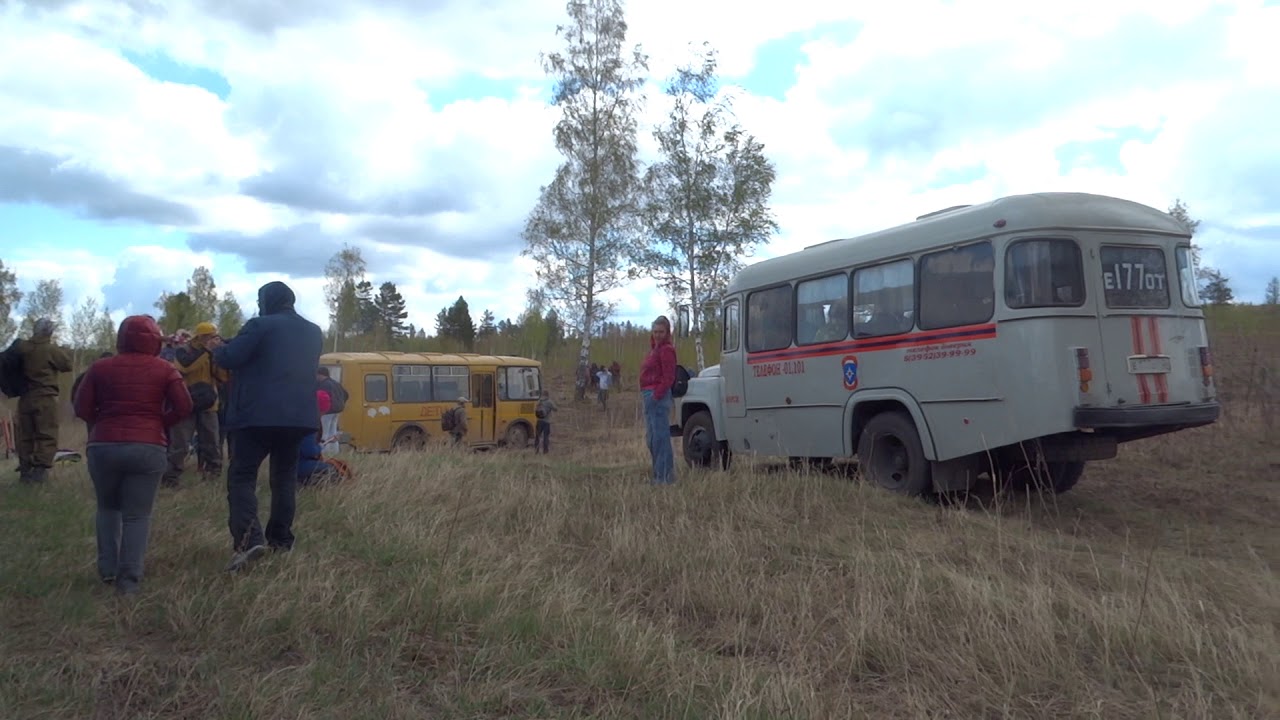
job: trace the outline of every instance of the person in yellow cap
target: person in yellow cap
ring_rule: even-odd
[[[201,322],[196,326],[194,337],[185,345],[177,348],[174,363],[182,376],[193,401],[193,412],[169,430],[168,468],[161,482],[168,487],[177,487],[194,436],[197,441],[198,465],[204,479],[211,479],[221,474],[222,466],[218,413],[220,400],[219,388],[229,380],[229,373],[215,363],[208,345],[218,334],[217,326],[209,322]]]

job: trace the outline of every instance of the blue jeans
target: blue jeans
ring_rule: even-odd
[[[657,484],[670,484],[675,482],[674,457],[670,429],[670,413],[673,403],[672,395],[668,392],[660,399],[655,399],[653,390],[643,390],[642,394],[646,429],[646,441],[653,463],[653,472],[652,483]]]
[[[165,446],[140,443],[92,443],[87,448],[87,462],[97,501],[96,528],[99,574],[105,580],[114,578],[118,588],[125,590],[136,588],[143,576],[153,506],[159,484],[167,465]]]

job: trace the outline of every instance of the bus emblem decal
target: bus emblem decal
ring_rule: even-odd
[[[846,355],[841,362],[844,388],[849,391],[855,390],[858,385],[858,366],[857,357],[853,355]]]

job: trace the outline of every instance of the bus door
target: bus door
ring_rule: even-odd
[[[1172,269],[1174,259],[1167,251],[1165,239],[1118,238],[1114,241],[1105,241],[1098,247],[1097,258],[1101,291],[1096,293],[1103,358],[1091,359],[1095,383],[1105,385],[1093,392],[1105,391],[1108,405],[1118,407],[1168,404],[1195,400],[1193,389],[1190,397],[1188,352],[1197,352],[1204,324],[1183,310],[1178,276]]]
[[[340,420],[340,429],[351,434],[353,443],[358,450],[387,450],[390,446],[393,427],[390,421],[391,389],[389,366],[363,366],[353,365],[345,386],[351,396]],[[353,381],[361,382],[358,392],[350,386]]]
[[[492,370],[471,373],[471,406],[469,414],[468,442],[473,443],[493,443],[495,439],[495,425],[496,417],[495,394],[496,380]]]
[[[721,376],[724,387],[724,411],[727,418],[744,418],[746,414],[743,377],[744,355],[741,339],[741,326],[740,301],[735,298],[725,304],[723,312],[723,322],[722,349],[720,363]]]

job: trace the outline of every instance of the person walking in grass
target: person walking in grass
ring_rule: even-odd
[[[219,418],[220,397],[218,391],[229,379],[228,372],[214,361],[210,349],[211,343],[218,335],[217,327],[212,322],[201,322],[196,326],[195,335],[186,345],[176,348],[174,365],[183,377],[195,405],[193,412],[170,430],[169,466],[161,482],[167,487],[177,487],[194,440],[197,451],[197,464],[201,477],[207,481],[221,474],[223,464]]]
[[[675,482],[674,456],[670,431],[670,415],[673,403],[671,389],[676,377],[677,358],[671,335],[671,324],[667,316],[659,316],[654,322],[651,329],[651,349],[641,365],[639,380],[645,418],[646,440],[652,461],[652,483],[657,484],[670,484]]]
[[[317,388],[327,393],[330,399],[330,406],[322,412],[321,419],[322,426],[321,437],[322,447],[325,453],[336,454],[339,450],[339,418],[349,398],[349,394],[339,382],[331,377],[329,368],[321,366],[317,371]]]
[[[226,570],[237,572],[270,550],[290,551],[296,542],[292,528],[296,513],[297,469],[300,447],[306,435],[320,431],[321,425],[316,393],[316,376],[323,344],[322,329],[295,312],[296,294],[283,281],[264,284],[258,291],[259,316],[250,319],[231,341],[214,340],[212,350],[215,363],[233,374],[227,416],[231,456],[227,476],[228,524],[232,539],[233,556]],[[260,524],[256,489],[259,467],[270,456],[271,511],[265,530]]]
[[[87,443],[87,465],[96,496],[97,569],[102,582],[114,583],[117,593],[132,594],[140,589],[154,501],[167,464],[167,431],[192,412],[193,401],[178,369],[159,357],[162,341],[161,329],[150,316],[137,315],[124,318],[117,335],[118,355],[98,360],[86,371],[74,399],[75,414],[90,427]]]
[[[21,388],[17,409],[17,444],[20,482],[33,484],[44,482],[53,466],[59,439],[59,414],[58,409],[59,375],[72,371],[71,355],[54,343],[55,323],[47,318],[40,318],[35,322],[31,338],[15,341],[11,348],[21,360]]]
[[[607,401],[612,382],[612,375],[605,366],[600,366],[596,374],[598,402],[604,410],[607,410]]]
[[[535,433],[535,453],[549,454],[549,437],[551,429],[551,413],[557,411],[558,407],[550,398],[549,391],[545,389],[541,391],[541,396],[535,407],[536,424]]]
[[[466,397],[462,396],[457,398],[455,407],[447,411],[445,417],[442,418],[442,428],[451,435],[454,445],[463,445],[469,428],[466,404],[470,400]]]

